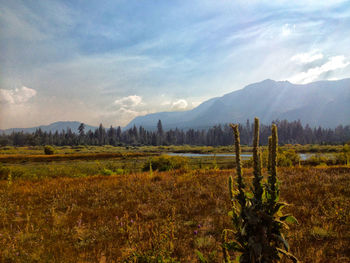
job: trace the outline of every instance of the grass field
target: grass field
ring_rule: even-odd
[[[220,153],[232,154],[233,147],[212,147],[188,146],[154,146],[132,147],[94,146],[63,146],[54,148],[54,154],[44,155],[44,147],[40,146],[30,147],[0,147],[0,179],[7,179],[9,173],[11,173],[13,179],[35,179],[65,177],[83,177],[96,175],[127,174],[133,172],[141,172],[148,163],[154,162],[154,158],[163,154],[172,153],[179,153],[212,154],[215,156],[186,157],[186,169],[229,169],[235,166],[233,156],[220,156]],[[346,160],[342,152],[343,146],[317,146],[285,145],[279,149],[288,155],[281,154],[281,159],[280,166],[300,165],[307,166],[346,164]],[[295,160],[296,151],[303,154],[308,149],[308,153],[309,159],[299,161]],[[251,167],[252,162],[249,157],[243,157],[245,167]],[[247,155],[251,154],[251,147],[242,147]],[[292,155],[288,154],[289,151],[295,152]]]
[[[161,256],[167,262],[197,262],[195,250],[199,250],[213,262],[222,262],[221,247],[221,232],[226,227],[230,227],[228,214],[229,208],[229,200],[227,182],[228,176],[236,174],[233,170],[197,169],[197,170],[123,174],[119,175],[86,177],[82,178],[53,178],[37,180],[28,180],[0,181],[0,219],[0,262],[121,262],[125,260],[131,262],[137,258],[150,260]],[[291,204],[284,212],[291,212],[299,221],[299,225],[292,226],[287,236],[293,253],[304,262],[350,262],[350,169],[345,167],[326,167],[324,168],[279,168],[279,175],[281,186],[281,198]],[[245,169],[246,176],[251,178],[253,172],[249,169]]]
[[[57,154],[80,154],[89,153],[91,154],[96,153],[100,154],[105,153],[128,153],[132,152],[143,153],[166,153],[170,152],[181,153],[227,153],[234,152],[234,148],[231,146],[219,146],[215,147],[209,146],[191,146],[189,145],[175,146],[116,146],[116,147],[108,145],[102,146],[91,146],[79,145],[77,146],[56,146],[54,147]],[[279,147],[283,150],[286,150],[292,148],[301,153],[326,153],[341,152],[344,146],[340,145],[293,145],[288,144]],[[0,155],[40,155],[44,154],[44,146],[31,146],[21,147],[5,146],[0,148]],[[248,146],[242,146],[242,152],[252,152],[252,147]]]
[[[130,154],[121,156],[118,154],[100,154],[103,156],[108,156],[108,158],[94,158],[86,154],[82,154],[71,156],[71,153],[63,156],[65,157],[54,155],[26,155],[18,159],[11,155],[0,156],[3,163],[0,167],[0,179],[7,179],[10,172],[12,179],[21,179],[34,180],[46,178],[71,177],[71,178],[103,175],[108,176],[114,174],[128,174],[136,172],[141,172],[148,163],[158,156],[148,154],[144,155],[140,154]],[[186,170],[191,170],[200,168],[207,169],[222,169],[235,166],[232,161],[232,157],[219,157],[215,158],[211,157],[195,157],[193,158],[181,158],[187,162],[184,163]],[[176,159],[176,157],[168,157],[171,159]]]

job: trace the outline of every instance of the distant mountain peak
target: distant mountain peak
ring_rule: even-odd
[[[334,127],[340,124],[350,124],[350,78],[334,81],[320,81],[307,84],[294,84],[286,80],[282,81],[277,81],[270,79],[248,85],[242,89],[226,94],[221,97],[213,98],[204,102],[197,107],[189,111],[178,112],[156,113],[138,117],[131,121],[126,127],[127,128],[134,126],[142,126],[149,129],[155,129],[157,121],[161,120],[165,129],[176,128],[207,128],[216,124],[220,124],[232,122],[239,123],[244,123],[248,119],[253,119],[255,116],[260,118],[263,123],[270,123],[274,120],[279,119],[286,119],[290,121],[299,120],[304,124],[309,124],[312,126]]]
[[[267,79],[263,80],[263,81],[251,84],[251,85],[266,84],[293,84],[290,81],[286,80],[280,80],[278,81],[270,79]]]
[[[263,80],[263,81],[257,83],[272,83],[270,82],[274,83],[278,81],[273,80],[268,78],[268,79]],[[256,82],[255,84],[257,84]]]
[[[59,124],[63,124],[76,123],[80,123],[82,122],[74,121],[58,121],[54,122],[48,125]]]

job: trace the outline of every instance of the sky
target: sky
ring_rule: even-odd
[[[293,83],[306,83],[319,80],[332,80],[350,77],[350,1],[335,0],[331,1],[300,0],[290,1],[190,0],[162,0],[152,1],[128,0],[124,1],[114,0],[99,1],[95,0],[56,1],[52,0],[0,0],[0,129],[18,127],[22,128],[48,124],[57,121],[79,121],[91,125],[124,126],[136,116],[162,111],[175,111],[192,109],[209,98],[220,96],[242,88],[246,85],[266,79],[287,80]]]

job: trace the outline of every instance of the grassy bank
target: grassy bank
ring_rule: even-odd
[[[234,148],[231,146],[193,146],[189,145],[173,146],[116,146],[116,147],[108,145],[102,146],[88,146],[81,145],[77,146],[54,146],[55,152],[57,154],[82,154],[87,153],[91,154],[96,153],[100,154],[105,153],[128,153],[132,152],[141,153],[167,153],[171,152],[178,153],[229,153],[234,152]],[[288,144],[279,147],[283,150],[293,149],[299,153],[329,153],[342,152],[344,146],[340,145],[293,145]],[[7,146],[3,147],[0,147],[0,155],[40,155],[44,154],[44,146],[32,146],[20,147]],[[242,152],[252,152],[252,147],[248,146],[242,146]],[[262,147],[263,150],[265,147]]]
[[[135,152],[128,152],[120,153],[82,153],[66,154],[38,155],[20,154],[16,154],[0,155],[0,162],[5,163],[13,163],[34,162],[46,162],[76,160],[90,160],[113,159],[127,159],[155,155],[151,153]]]

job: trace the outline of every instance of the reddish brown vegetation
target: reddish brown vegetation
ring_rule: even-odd
[[[212,259],[221,263],[221,231],[230,225],[228,214],[230,204],[227,187],[228,175],[234,175],[233,170],[217,171],[202,171],[153,173],[152,177],[147,173],[143,173],[108,177],[68,178],[40,180],[35,182],[15,180],[10,186],[6,181],[0,182],[0,219],[0,262],[99,262],[118,262],[135,254],[151,257],[156,255],[176,259],[181,262],[196,261],[196,248],[207,256],[212,252]],[[304,262],[350,262],[350,168],[291,168],[279,169],[281,199],[291,204],[284,212],[290,212],[297,218],[300,224],[292,227],[287,236],[293,253]],[[245,170],[244,174],[252,179],[252,170]]]

